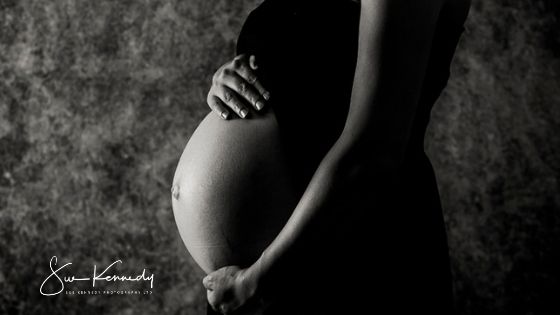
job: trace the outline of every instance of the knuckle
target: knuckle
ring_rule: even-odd
[[[248,88],[246,83],[242,82],[239,85],[239,90],[241,94],[246,94],[248,92]]]
[[[259,99],[258,95],[251,91],[252,92],[248,92],[246,97],[248,101],[252,104],[255,104]]]
[[[232,93],[228,91],[224,91],[223,95],[224,97],[224,101],[229,102],[231,102],[233,98],[233,94]]]
[[[236,69],[238,69],[242,67],[243,63],[241,59],[234,59],[232,63],[232,66]]]
[[[233,75],[235,72],[235,71],[229,68],[227,68],[222,71],[222,78],[226,78],[225,77]]]
[[[243,108],[239,103],[235,102],[232,103],[232,108],[235,112],[239,114],[243,109]]]
[[[257,81],[257,77],[254,75],[249,75],[247,79],[250,84],[255,84]]]
[[[262,104],[261,98],[257,95],[254,95],[251,100],[251,103],[255,105],[256,107],[257,102],[261,101]]]
[[[232,103],[232,108],[236,113],[240,114],[243,109],[243,108],[239,103],[235,102]]]

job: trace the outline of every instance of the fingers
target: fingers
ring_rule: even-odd
[[[240,288],[236,286],[236,280],[240,269],[236,266],[227,266],[217,270],[204,277],[202,281],[204,286],[207,290],[207,298],[208,302],[213,309],[223,314],[229,314],[236,310],[244,303],[240,298],[241,297],[238,293]]]
[[[215,299],[208,296],[208,300],[210,305],[214,311],[218,312],[225,315],[230,314],[232,314],[233,311],[237,309],[237,307],[231,304],[223,303],[225,304],[220,304],[216,302],[215,303]]]
[[[265,100],[264,99],[255,88],[254,86],[249,83],[242,77],[236,72],[229,70],[231,71],[224,71],[224,84],[246,100],[249,103],[257,110],[263,109]]]
[[[207,299],[208,303],[212,308],[215,311],[220,312],[219,308],[220,304],[219,305],[218,300],[214,291],[208,290],[207,291]]]
[[[248,67],[243,63],[239,63],[237,68],[235,69],[239,76],[243,78],[247,82],[254,87],[264,100],[268,101],[270,98],[270,94],[263,86],[258,79],[256,73],[253,71],[257,69],[256,61],[256,57],[251,55],[250,60],[250,66]]]
[[[223,85],[214,85],[211,89],[207,97],[207,102],[211,109],[223,119],[229,119],[229,112],[228,107],[236,113],[239,117],[244,118],[249,114],[248,106],[228,87]]]
[[[223,103],[218,97],[214,95],[209,93],[208,97],[207,102],[210,107],[212,111],[219,115],[222,119],[226,120],[229,116],[229,111],[225,105]]]
[[[237,308],[233,303],[229,302],[224,302],[223,299],[223,295],[211,290],[207,290],[207,300],[213,310],[222,314],[230,314],[233,310]]]
[[[236,93],[230,88],[224,85],[217,87],[215,92],[222,102],[234,111],[238,116],[242,118],[246,118],[249,113],[249,109],[245,102],[241,100],[237,93]]]
[[[240,117],[245,118],[248,116],[250,107],[258,111],[262,109],[270,97],[270,93],[264,88],[257,78],[255,71],[258,67],[255,56],[239,55],[232,61],[221,67],[213,76],[213,83],[207,97],[207,102],[211,109],[223,119],[229,119],[230,109]]]

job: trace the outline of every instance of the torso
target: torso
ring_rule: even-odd
[[[222,121],[212,116],[206,117],[189,142],[176,173],[174,183],[181,185],[181,194],[173,202],[177,223],[187,246],[197,261],[207,272],[225,264],[245,264],[253,260],[281,227],[322,159],[342,130],[348,108],[357,53],[359,6],[350,0],[309,1],[266,0],[247,20],[238,42],[238,53],[256,54],[259,65],[259,77],[272,96],[268,116],[247,120]],[[414,311],[438,313],[450,305],[450,279],[444,226],[433,170],[423,150],[424,134],[431,108],[448,79],[450,63],[461,32],[466,11],[462,7],[469,1],[447,0],[444,5],[434,41],[432,54],[400,182],[387,186],[382,194],[377,190],[386,183],[359,183],[362,191],[376,198],[363,198],[358,192],[353,200],[338,200],[340,208],[362,207],[360,216],[349,221],[349,229],[340,232],[341,238],[325,235],[321,243],[327,249],[328,255],[315,257],[312,268],[305,268],[304,283],[287,288],[288,299],[283,301],[288,314],[300,314],[295,309],[310,307],[315,313],[332,314],[351,313],[358,298],[374,303],[372,311],[385,304],[396,309],[414,306]],[[316,309],[318,301],[330,301],[326,309]],[[367,270],[364,280],[355,276],[357,270]],[[262,241],[255,246],[250,245],[252,241]],[[356,308],[365,311],[363,303]],[[305,297],[304,301],[298,301],[297,296]],[[251,250],[243,252],[244,245]]]

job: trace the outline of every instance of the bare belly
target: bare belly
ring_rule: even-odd
[[[247,265],[255,261],[284,225],[295,206],[297,200],[291,184],[280,141],[277,122],[273,112],[270,108],[266,113],[254,115],[249,119],[220,120],[215,113],[209,113],[194,132],[182,154],[174,176],[172,204],[177,225],[181,236],[189,252],[202,269],[207,273],[227,265]]]

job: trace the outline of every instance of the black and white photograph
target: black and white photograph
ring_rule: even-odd
[[[217,315],[409,315],[559,315],[560,303],[560,2],[551,0],[0,0],[0,314]]]

